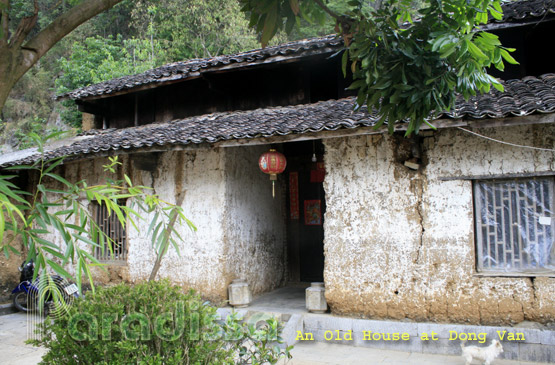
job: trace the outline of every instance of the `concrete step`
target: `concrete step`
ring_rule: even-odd
[[[13,303],[6,303],[4,304],[0,304],[0,315],[5,315],[14,313],[18,312],[16,308],[13,305]]]

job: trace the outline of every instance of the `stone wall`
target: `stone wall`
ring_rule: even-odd
[[[325,184],[327,209],[325,221],[325,271],[326,297],[333,313],[379,318],[443,321],[478,324],[507,324],[527,320],[546,322],[555,320],[555,279],[546,277],[489,277],[476,275],[472,183],[468,180],[444,181],[440,179],[470,175],[496,175],[552,171],[555,167],[554,153],[513,147],[488,141],[455,129],[432,132],[423,138],[424,166],[418,171],[409,170],[401,163],[410,157],[410,142],[397,136],[377,135],[324,140],[326,151],[325,159],[327,174]],[[490,137],[514,143],[550,148],[554,148],[555,124],[481,129],[477,131]]]

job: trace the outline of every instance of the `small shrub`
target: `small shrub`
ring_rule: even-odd
[[[172,286],[168,280],[138,284],[134,286],[122,284],[106,288],[99,288],[94,294],[90,293],[73,302],[66,315],[45,320],[38,328],[39,339],[29,341],[35,345],[42,346],[48,350],[42,360],[42,364],[184,364],[275,364],[281,356],[289,356],[289,348],[281,351],[276,345],[281,324],[271,318],[258,328],[242,322],[234,315],[220,322],[215,309],[192,291],[186,294],[182,293],[180,288]]]

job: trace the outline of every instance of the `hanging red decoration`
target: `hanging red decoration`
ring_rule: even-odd
[[[275,196],[275,180],[277,180],[277,174],[281,173],[285,170],[286,166],[286,158],[282,153],[278,152],[274,149],[270,149],[269,151],[262,154],[259,159],[259,166],[262,171],[263,172],[270,175],[270,179],[272,182],[272,192],[274,198]]]

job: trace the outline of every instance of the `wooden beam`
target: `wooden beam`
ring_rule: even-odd
[[[211,144],[203,143],[200,144],[176,145],[170,145],[166,147],[162,146],[145,147],[136,149],[128,148],[130,149],[111,150],[94,153],[90,153],[82,155],[71,155],[64,158],[64,163],[86,160],[111,156],[120,156],[136,154],[154,153],[178,151],[206,150],[211,148]]]
[[[521,173],[508,174],[486,175],[469,175],[449,177],[442,177],[438,179],[441,181],[447,181],[470,180],[477,180],[500,179],[513,179],[518,178],[541,177],[546,177],[555,176],[555,171],[541,171],[543,172]]]
[[[106,115],[108,114],[106,109],[100,106],[89,103],[84,103],[77,101],[78,110],[82,112],[97,115]]]

